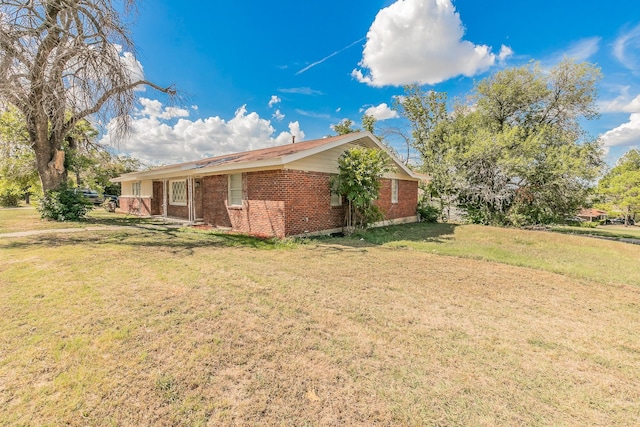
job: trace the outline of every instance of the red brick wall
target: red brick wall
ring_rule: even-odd
[[[222,227],[232,227],[231,220],[227,209],[228,187],[228,179],[227,175],[204,176],[201,180],[202,191],[203,217],[205,223],[211,225]]]
[[[143,216],[147,216],[151,215],[151,198],[147,197],[137,198],[139,197],[131,197],[121,196],[119,199],[120,206],[119,210],[126,213],[133,214]]]
[[[293,170],[283,170],[285,191],[285,203],[286,235],[295,235],[333,229],[342,227],[344,219],[344,206],[330,206],[330,174],[318,172],[308,172]]]
[[[330,207],[330,174],[318,172],[308,172],[293,170],[276,170],[272,171],[249,172],[243,174],[243,207],[228,207],[228,175],[207,176],[201,179],[204,222],[211,225],[232,228],[237,231],[263,236],[274,236],[281,237],[333,229],[342,227],[344,217],[344,206]],[[416,215],[417,195],[417,183],[412,181],[399,181],[399,203],[391,204],[390,180],[384,179],[378,204],[386,214],[386,220]]]
[[[416,215],[418,195],[418,183],[414,181],[398,180],[398,203],[391,203],[391,179],[383,179],[379,197],[375,204],[385,213],[385,220],[389,220],[408,217]]]

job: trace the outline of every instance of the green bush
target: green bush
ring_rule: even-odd
[[[587,228],[596,228],[596,227],[601,224],[597,221],[585,221],[587,222],[582,222],[580,223],[580,227]]]
[[[42,219],[46,219],[58,221],[76,221],[85,217],[87,213],[91,210],[93,206],[91,202],[83,196],[81,192],[76,192],[73,188],[69,188],[65,185],[58,190],[53,190],[47,191],[45,195],[40,199],[37,209]]]
[[[417,211],[419,218],[420,222],[433,223],[437,222],[438,218],[442,215],[442,210],[438,207],[431,205],[426,202],[420,202],[418,206]]]
[[[10,184],[0,183],[0,206],[7,207],[17,207],[23,196],[23,192],[16,186]]]

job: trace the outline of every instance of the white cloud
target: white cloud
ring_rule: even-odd
[[[632,99],[629,94],[630,86],[625,86],[620,88],[621,95],[612,100],[599,102],[600,111],[604,113],[631,113],[628,122],[624,123],[617,127],[606,132],[600,136],[605,147],[624,146],[635,146],[640,144],[640,94]]]
[[[563,56],[570,58],[578,62],[586,61],[592,56],[599,51],[600,47],[601,37],[592,37],[577,41],[570,46],[568,50],[563,53]]]
[[[599,103],[600,112],[607,113],[625,112],[632,113],[640,113],[640,94],[631,100],[628,94],[629,88],[631,87],[627,86],[622,89],[622,94],[614,99],[607,101],[603,101]]]
[[[637,71],[640,66],[640,49],[637,48],[640,44],[640,25],[637,25],[636,27],[618,37],[614,43],[613,54],[625,67],[635,72]]]
[[[295,137],[296,141],[300,142],[304,140],[305,136],[305,134],[300,128],[299,121],[294,121],[296,122],[290,122],[288,128],[289,126],[289,132],[288,134]],[[279,140],[283,138],[282,135],[287,133],[283,133],[279,136]],[[285,143],[288,142],[287,140]]]
[[[351,75],[359,81],[373,86],[400,85],[418,82],[424,84],[435,84],[459,75],[472,76],[489,68],[496,62],[496,56],[487,45],[476,45],[469,41],[463,40],[464,28],[459,16],[450,0],[400,0],[390,6],[379,11],[368,32],[362,60],[359,64],[362,69],[354,69]],[[503,46],[498,59],[504,60],[513,53],[510,48]]]
[[[123,51],[123,47],[118,44],[113,45],[117,52],[120,57],[120,61],[125,65],[129,72],[131,81],[133,82],[141,80],[144,80],[144,73],[142,64],[137,60],[133,53],[127,51]],[[146,86],[140,85],[133,90],[137,92],[142,92],[146,91]]]
[[[277,90],[282,93],[297,94],[314,96],[317,95],[323,95],[324,93],[318,90],[313,89],[308,87],[298,87],[294,88],[282,88]]]
[[[634,113],[630,115],[629,121],[601,135],[601,139],[605,147],[622,146],[634,146],[640,144],[640,113]]]
[[[296,113],[304,116],[312,118],[329,120],[333,120],[333,119],[330,114],[322,113],[318,113],[299,109],[295,109]]]
[[[99,142],[116,147],[125,153],[150,164],[169,164],[200,159],[213,156],[245,151],[290,143],[294,134],[299,142],[305,138],[298,122],[289,123],[289,132],[284,131],[277,134],[270,121],[262,118],[256,112],[247,112],[246,106],[240,107],[229,121],[217,116],[204,119],[191,120],[184,118],[188,116],[187,110],[170,107],[165,108],[158,100],[141,99],[142,109],[132,118],[130,133],[125,140],[116,140],[114,122],[109,123],[106,133]],[[178,118],[175,123],[167,123],[166,120]]]
[[[501,64],[505,62],[508,58],[512,56],[514,52],[513,51],[510,47],[503,45],[502,44],[498,57],[498,59]]]
[[[278,96],[274,95],[272,95],[270,100],[268,104],[268,105],[270,108],[277,104],[281,102],[281,100]]]
[[[274,118],[279,121],[282,121],[285,117],[285,115],[281,113],[282,112],[278,109],[277,109],[272,116]]]
[[[376,106],[372,106],[366,109],[365,114],[371,116],[380,121],[399,117],[397,111],[393,110],[385,103],[381,103],[380,105]]]
[[[189,111],[185,109],[174,107],[163,107],[160,101],[148,99],[149,98],[140,98],[139,101],[144,108],[135,112],[135,116],[147,116],[151,118],[160,118],[166,120],[179,117],[189,117]]]

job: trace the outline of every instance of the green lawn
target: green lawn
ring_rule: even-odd
[[[79,228],[102,226],[108,226],[148,224],[161,224],[160,220],[148,218],[142,218],[130,215],[109,213],[101,207],[97,207],[90,211],[87,217],[84,221],[73,221],[59,222],[55,221],[41,220],[39,214],[33,206],[27,206],[18,208],[0,208],[0,234],[5,233],[28,231],[54,229]]]
[[[573,234],[590,235],[607,237],[618,238],[640,239],[640,227],[638,226],[610,225],[603,225],[596,228],[585,228],[565,226],[554,226],[552,230],[564,233]]]
[[[375,229],[361,235],[333,240],[342,244],[359,246],[378,245],[384,247],[424,252],[435,254],[499,262],[511,265],[528,267],[567,275],[577,278],[597,281],[603,283],[624,283],[640,285],[640,246],[593,238],[541,231],[531,231],[508,228],[499,228],[474,225],[438,224],[412,224],[401,226],[397,226]],[[616,234],[621,238],[619,229]]]
[[[124,229],[0,239],[0,425],[520,425],[636,425],[640,424],[640,309],[639,245],[555,233],[445,224],[392,226],[349,238],[276,241],[186,229]],[[96,212],[96,224],[135,223],[134,219]],[[20,228],[40,228],[23,219]],[[8,217],[0,211],[0,224]]]

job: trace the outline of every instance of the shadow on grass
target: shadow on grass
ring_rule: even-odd
[[[32,236],[19,239],[12,240],[2,247],[9,249],[31,248],[35,246],[46,247],[59,247],[76,245],[99,246],[115,245],[120,246],[130,246],[138,248],[152,248],[165,249],[174,253],[191,254],[195,248],[220,248],[243,247],[264,250],[292,247],[291,243],[277,239],[263,239],[251,236],[210,231],[202,232],[187,228],[146,228],[141,223],[133,224],[100,223],[106,225],[125,225],[129,226],[142,225],[136,229],[128,229],[104,231],[86,231],[74,233],[63,233]]]
[[[579,235],[592,237],[605,238],[605,239],[622,241],[627,240],[633,241],[637,244],[640,244],[640,234],[637,233],[636,228],[631,228],[628,230],[624,230],[608,228],[598,229],[591,228],[563,227],[552,227],[551,231],[559,233],[574,235]]]
[[[204,231],[186,227],[179,228],[169,227],[161,220],[154,218],[143,218],[118,214],[97,213],[90,216],[82,222],[83,225],[126,226],[128,229],[101,231],[84,231],[73,233],[54,233],[14,239],[1,246],[8,249],[17,249],[37,246],[44,247],[60,247],[74,245],[100,246],[109,245],[118,245],[142,248],[152,248],[165,249],[179,254],[192,253],[195,248],[221,248],[242,247],[263,250],[293,248],[307,242],[317,243],[328,251],[342,251],[345,247],[355,249],[384,245],[395,242],[420,242],[443,243],[452,239],[456,224],[440,223],[435,224],[419,223],[387,226],[358,232],[350,236],[334,237],[316,237],[298,240],[256,237],[243,234],[227,233],[214,230]]]
[[[406,241],[411,242],[420,242],[443,243],[452,239],[455,229],[459,225],[448,223],[412,223],[406,224],[394,225],[370,229],[363,231],[359,231],[350,236],[334,237],[317,237],[312,239],[318,242],[355,247],[379,246],[390,243]]]

